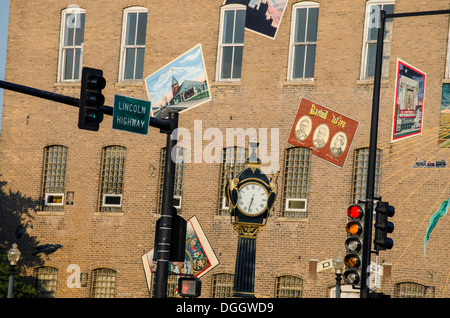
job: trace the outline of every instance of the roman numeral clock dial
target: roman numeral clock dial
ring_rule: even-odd
[[[238,194],[238,199],[237,206],[241,212],[249,216],[256,216],[262,213],[266,210],[268,202],[268,193],[266,189],[261,185],[255,182],[250,182],[245,184],[239,189]]]

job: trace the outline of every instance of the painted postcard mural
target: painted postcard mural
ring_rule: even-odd
[[[169,112],[181,112],[211,100],[211,96],[203,56],[201,44],[199,44],[190,50],[177,58],[145,79],[148,97],[152,105],[152,117],[165,118]]]
[[[169,262],[169,271],[173,273],[180,273],[192,275],[196,277],[201,277],[220,263],[219,262],[195,215],[187,221],[186,239],[185,262]],[[142,261],[149,291],[152,291],[152,272],[156,272],[156,261],[153,261],[153,256],[154,248],[142,255]]]
[[[273,39],[275,39],[278,28],[280,24],[287,4],[287,0],[225,0],[223,4],[239,3],[247,6],[246,19],[246,28],[250,30],[258,33]]]
[[[302,98],[287,143],[293,146],[299,146],[308,148],[312,150],[312,154],[322,159],[340,167],[344,166],[348,153],[359,124],[359,122],[324,106],[318,104],[304,98]]]
[[[392,142],[409,137],[421,134],[422,132],[424,106],[425,90],[425,84],[426,74],[403,61],[398,58],[397,65],[396,88],[394,111]]]
[[[444,83],[442,87],[440,121],[439,135],[438,142],[440,147],[445,148],[450,148],[450,83]]]

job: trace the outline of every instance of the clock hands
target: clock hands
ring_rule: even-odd
[[[254,193],[250,201],[249,208],[248,207],[249,211],[250,212],[251,212],[251,208],[254,198]]]

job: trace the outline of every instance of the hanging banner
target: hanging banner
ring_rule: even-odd
[[[426,74],[403,61],[399,59],[397,61],[396,84],[396,88],[393,119],[393,128],[392,141],[395,141],[421,134],[422,132],[424,107],[425,89],[425,84]]]
[[[288,139],[287,143],[293,146],[305,147],[312,150],[312,154],[322,159],[342,168],[344,166],[351,144],[356,133],[359,122],[335,111],[331,109],[313,102],[307,99],[302,98],[291,132]]]

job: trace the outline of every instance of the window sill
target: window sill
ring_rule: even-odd
[[[94,216],[98,217],[100,216],[104,217],[102,216],[115,217],[120,217],[124,215],[124,212],[94,212]]]
[[[288,80],[283,83],[283,86],[313,86],[316,84],[314,79],[305,79],[303,80]]]
[[[358,79],[356,82],[357,85],[373,85],[374,83],[374,79],[372,78],[370,79]],[[389,83],[389,79],[387,78],[382,78],[381,80],[381,84],[387,84]]]
[[[37,214],[39,216],[62,216],[64,215],[64,211],[38,211]]]
[[[241,86],[241,81],[215,81],[210,84],[213,86]]]

